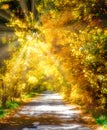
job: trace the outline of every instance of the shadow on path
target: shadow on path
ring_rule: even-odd
[[[81,116],[81,111],[77,109],[77,107],[73,105],[71,106],[66,105],[62,100],[62,97],[56,93],[48,93],[46,92],[42,94],[41,95],[38,99],[33,99],[30,103],[26,105],[17,113],[12,117],[8,119],[1,123],[0,124],[0,130],[92,130],[92,128],[87,127],[87,123],[83,119]]]

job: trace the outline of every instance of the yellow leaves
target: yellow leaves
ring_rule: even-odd
[[[44,27],[47,28],[53,28],[54,24],[51,19],[51,17],[50,13],[48,13],[46,14],[41,17],[41,21],[42,21]]]
[[[82,18],[80,16],[80,12],[77,11],[79,10],[75,10],[72,12],[72,16],[73,15],[75,19],[80,18]]]
[[[36,8],[38,11],[39,12],[44,13],[42,11],[43,5],[42,4],[38,4],[40,5],[36,6]]]
[[[94,61],[96,57],[95,56],[91,54],[87,54],[86,59],[86,61]]]
[[[73,84],[71,91],[68,91],[68,92],[70,96],[69,97],[70,101],[74,102],[72,103],[82,104],[80,103],[85,104],[86,104],[86,100],[87,102],[87,104],[92,102],[92,98],[90,96],[89,92],[84,89],[86,88],[80,88],[82,87],[78,86],[78,84],[74,85]],[[66,87],[66,89],[67,89],[67,88]],[[84,94],[83,95],[83,93],[84,93]],[[67,95],[66,94],[66,96],[67,96]]]
[[[57,28],[65,26],[71,22],[73,18],[73,16],[70,10],[64,10],[61,12],[57,13],[53,10],[52,10],[48,13],[43,15],[41,18],[44,28],[45,27],[49,29],[50,28],[52,28],[59,27]]]
[[[104,34],[107,35],[107,30],[104,30]]]
[[[7,42],[7,38],[6,37],[2,37],[1,39],[3,44],[5,44]]]
[[[96,77],[101,81],[103,81],[105,79],[104,75],[101,75],[101,74]]]
[[[9,9],[9,4],[3,4],[0,8],[1,9],[5,9],[3,10]]]
[[[100,28],[99,28],[95,31],[97,31],[97,34],[101,34],[103,30]]]
[[[9,86],[16,87],[18,91],[23,89],[28,90],[28,84],[31,89],[32,85],[36,85],[44,74],[44,79],[47,77],[51,77],[51,83],[44,82],[44,87],[52,83],[52,85],[55,84],[55,88],[62,88],[61,85],[65,83],[74,84],[65,90],[68,94],[74,99],[80,101],[81,99],[84,103],[87,99],[91,102],[91,99],[88,99],[88,93],[86,89],[87,84],[91,86],[97,86],[97,80],[101,81],[106,78],[100,74],[98,75],[93,72],[96,71],[100,73],[101,69],[100,67],[96,69],[97,65],[91,69],[91,64],[98,60],[95,60],[100,57],[100,60],[104,62],[104,58],[101,59],[102,56],[96,57],[99,53],[103,54],[103,50],[101,47],[103,43],[103,40],[97,44],[99,37],[103,32],[102,28],[88,26],[87,23],[78,21],[77,20],[83,17],[83,20],[88,20],[92,18],[92,15],[88,16],[82,16],[86,15],[89,10],[87,9],[87,5],[80,1],[72,0],[50,0],[52,1],[46,0],[41,4],[36,5],[38,12],[41,13],[41,19],[42,25],[40,28],[35,21],[32,13],[29,13],[27,17],[23,20],[13,17],[10,22],[10,27],[14,27],[17,37],[20,42],[20,46],[17,48],[16,46],[15,54],[13,51],[13,54],[6,65],[7,68],[5,76],[5,81]],[[39,29],[41,34],[39,35],[38,31],[31,31],[34,29]],[[3,42],[6,42],[6,39],[2,39]],[[105,29],[104,33],[107,34],[107,32]],[[43,10],[43,6],[46,7]],[[52,9],[48,9],[52,6]],[[84,93],[85,96],[81,95]],[[100,49],[101,51],[96,50]]]
[[[67,5],[70,5],[72,3],[71,0],[58,0],[60,1],[55,0],[55,4],[57,7],[61,7],[59,6],[63,7]]]
[[[11,0],[0,0],[0,2],[4,2],[9,1]]]
[[[73,19],[73,16],[70,10],[65,10],[62,12],[61,13],[57,19],[56,22],[57,20],[56,26],[60,27],[61,26],[65,26],[70,23]]]
[[[33,76],[29,75],[28,82],[30,84],[36,84],[38,80],[35,76]]]

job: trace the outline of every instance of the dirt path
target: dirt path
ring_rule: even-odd
[[[73,105],[71,106],[67,105],[62,101],[62,97],[56,93],[47,93],[47,92],[43,94],[37,99],[33,99],[30,103],[23,107],[22,108],[22,109],[11,118],[10,118],[0,125],[0,130],[94,130],[91,128],[89,128],[89,126],[86,120],[87,120],[85,117],[81,116],[81,111],[77,108],[78,107]]]

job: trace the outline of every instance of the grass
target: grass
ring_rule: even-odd
[[[5,108],[1,107],[0,108],[0,117],[1,119],[7,116],[7,115],[13,111],[16,111],[18,107],[19,107],[25,103],[29,102],[32,98],[38,95],[38,93],[32,92],[28,93],[30,94],[23,95],[22,100],[23,98],[23,101],[21,100],[16,99],[19,101],[7,101],[6,106]]]
[[[11,110],[16,109],[18,106],[19,108],[19,103],[14,101],[7,101],[6,107],[4,108],[5,107],[0,107],[0,118],[4,118],[9,112],[10,111],[11,113]]]
[[[31,98],[36,96],[37,95],[39,94],[34,92],[29,92],[31,93],[25,95],[25,98]]]
[[[7,107],[5,108],[10,109],[14,109],[18,107],[19,107],[19,103],[15,101],[8,101],[7,103]]]
[[[4,116],[7,114],[6,110],[1,107],[0,110],[0,118],[6,117]]]
[[[99,115],[101,116],[94,117],[97,123],[97,124],[101,125],[105,128],[107,128],[107,115]]]
[[[29,102],[31,99],[40,95],[40,92],[32,92],[22,95],[21,99],[23,104],[24,101],[25,102]]]

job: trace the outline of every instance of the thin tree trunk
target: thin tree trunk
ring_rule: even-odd
[[[24,11],[25,16],[27,16],[28,10],[28,8],[25,0],[20,0],[19,2],[21,6],[23,13]]]
[[[6,95],[5,86],[2,79],[0,79],[2,92],[1,99],[1,101],[2,107],[6,107],[6,103],[7,99]]]
[[[38,19],[38,10],[37,12],[35,5],[36,7],[35,3],[36,4],[35,0],[31,0],[31,11],[34,15],[34,17],[37,21]]]

